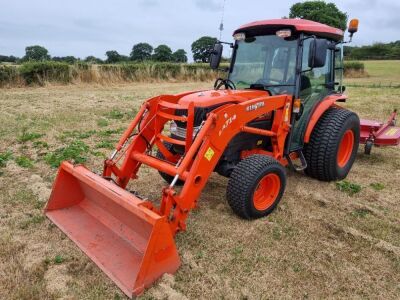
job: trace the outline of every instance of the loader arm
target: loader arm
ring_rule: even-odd
[[[262,97],[235,104],[228,104],[220,107],[210,113],[193,142],[188,132],[186,141],[179,141],[162,135],[162,131],[166,122],[178,117],[173,115],[174,109],[188,109],[187,121],[189,129],[193,108],[192,104],[183,107],[177,104],[178,98],[173,96],[158,97],[157,101],[151,100],[144,105],[148,109],[143,112],[143,119],[138,129],[139,120],[135,119],[129,128],[130,132],[134,127],[138,130],[128,146],[122,166],[117,168],[117,160],[106,160],[104,172],[105,176],[114,176],[121,187],[125,188],[129,180],[137,177],[137,172],[141,164],[145,164],[170,175],[179,177],[184,183],[181,193],[177,193],[172,186],[164,188],[162,195],[160,208],[156,208],[149,202],[147,206],[161,215],[170,216],[172,207],[176,207],[170,219],[172,234],[185,229],[185,220],[189,211],[194,207],[202,190],[231,139],[240,132],[248,132],[271,137],[273,151],[271,155],[279,161],[284,161],[283,152],[286,136],[289,131],[292,97],[285,95],[270,97]],[[156,145],[165,156],[172,155],[163,145],[163,141],[184,145],[187,150],[182,156],[179,165],[173,165],[167,161],[161,160],[149,154],[149,149]],[[257,129],[256,133],[245,124],[271,111],[276,111],[271,131]],[[117,146],[126,142],[129,139],[121,140]],[[128,137],[132,133],[123,135]]]

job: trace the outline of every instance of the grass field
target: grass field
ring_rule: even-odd
[[[166,275],[142,295],[143,299],[246,298],[250,299],[285,298],[363,298],[400,299],[400,148],[392,148],[374,148],[370,156],[365,156],[361,147],[355,164],[346,181],[338,184],[319,182],[288,170],[288,182],[285,194],[278,209],[266,218],[253,221],[244,221],[234,216],[225,199],[226,179],[214,174],[210,179],[199,201],[199,207],[189,216],[187,232],[177,235],[176,241],[183,264],[174,276]],[[150,96],[211,87],[211,83],[143,83],[105,86],[89,85],[52,86],[37,88],[0,89],[0,299],[124,299],[123,294],[73,243],[43,216],[42,209],[49,195],[56,171],[53,166],[65,157],[73,157],[98,173],[101,169],[104,156],[112,152],[112,146],[134,115],[140,103]],[[369,77],[347,80],[349,99],[345,106],[359,113],[360,117],[384,120],[396,106],[400,109],[400,88],[382,86],[394,86],[400,82],[400,62],[365,62]],[[155,171],[144,168],[136,188],[151,199],[159,199],[163,182]]]

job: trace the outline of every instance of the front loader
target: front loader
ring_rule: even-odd
[[[341,83],[342,43],[343,31],[308,20],[281,19],[256,22],[242,26],[234,32],[233,54],[227,78],[217,80],[213,90],[188,92],[176,95],[162,95],[147,100],[122,136],[111,156],[104,163],[103,174],[96,175],[83,166],[64,161],[61,165],[45,210],[46,215],[70,238],[129,296],[138,295],[164,273],[174,273],[179,267],[180,261],[174,240],[175,234],[186,229],[186,219],[198,200],[212,172],[229,177],[226,196],[233,211],[242,218],[251,219],[262,217],[272,212],[282,198],[286,183],[286,166],[320,180],[328,181],[345,178],[354,162],[359,142],[360,124],[356,114],[337,105],[346,100]],[[143,164],[156,169],[167,183],[162,191],[159,205],[128,189],[128,183],[138,178],[138,170]],[[218,68],[222,52],[222,43],[217,43],[212,52],[210,60],[211,67]],[[353,34],[358,28],[353,20],[349,31]]]

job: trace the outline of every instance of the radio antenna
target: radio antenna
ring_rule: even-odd
[[[222,8],[222,12],[221,21],[219,28],[220,33],[219,40],[223,39],[222,38],[222,32],[224,29],[224,20],[225,6],[226,0],[223,0]]]

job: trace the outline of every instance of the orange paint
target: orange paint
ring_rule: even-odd
[[[327,97],[321,101],[321,102],[316,108],[311,117],[306,129],[304,137],[304,142],[307,143],[310,141],[310,137],[313,130],[316,124],[319,120],[323,113],[333,105],[337,105],[334,103],[339,100],[343,100],[347,99],[347,95],[338,94],[340,95],[332,95]]]

